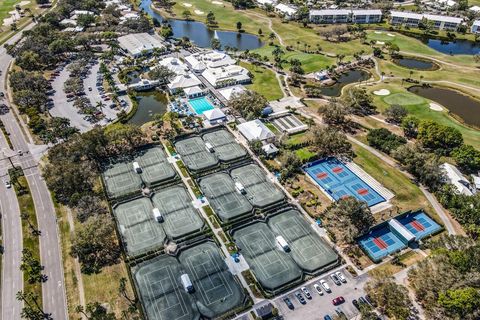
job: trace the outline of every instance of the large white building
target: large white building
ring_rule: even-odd
[[[456,17],[448,16],[425,14],[421,14],[410,12],[394,11],[390,11],[391,17],[390,23],[393,25],[405,25],[411,27],[417,27],[424,20],[433,21],[433,27],[440,30],[451,30],[456,31],[464,19]]]
[[[382,18],[382,10],[370,9],[366,10],[360,9],[327,9],[325,10],[311,10],[309,14],[310,21],[314,23],[330,24],[339,23],[356,23],[360,24],[371,23],[377,23],[381,22]]]
[[[292,6],[287,5],[282,3],[280,3],[274,6],[275,13],[276,12],[282,15],[287,19],[293,19],[295,16],[298,10],[298,9]]]
[[[191,69],[195,72],[201,73],[208,68],[216,68],[235,64],[237,62],[228,55],[222,52],[213,50],[208,51],[204,51],[190,55],[185,58],[186,62],[189,64]]]
[[[173,57],[168,57],[163,59],[159,62],[159,66],[163,66],[173,72],[177,75],[184,75],[190,72],[186,64],[181,61],[180,59]]]
[[[448,163],[443,163],[445,164],[439,165],[444,172],[449,183],[450,183],[455,187],[459,194],[463,194],[471,197],[474,193],[467,178],[463,176],[461,172],[454,166]]]
[[[248,70],[240,66],[236,65],[229,65],[224,67],[212,68],[208,68],[201,74],[213,87],[218,88],[247,83],[251,81]]]
[[[181,90],[185,90],[185,89],[198,86],[199,88],[202,84],[202,82],[193,74],[188,74],[184,75],[179,75],[172,80],[167,86],[168,86],[169,90],[172,94],[176,93]]]
[[[241,134],[249,141],[264,141],[271,142],[275,139],[275,135],[270,129],[266,127],[264,123],[258,119],[251,121],[240,124],[237,127]]]
[[[117,38],[121,49],[126,53],[134,57],[138,57],[144,54],[148,54],[153,52],[155,48],[165,48],[164,44],[159,36],[153,36],[147,33],[138,33],[134,34],[130,34]]]

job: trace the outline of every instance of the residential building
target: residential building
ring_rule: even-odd
[[[179,75],[176,77],[167,85],[171,93],[174,94],[181,90],[185,90],[187,88],[198,86],[202,86],[202,82],[193,74],[187,74],[185,75]]]
[[[265,141],[268,143],[275,141],[275,135],[270,129],[266,127],[264,123],[258,119],[240,124],[237,127],[240,132],[249,142],[254,141]]]
[[[335,10],[311,10],[309,14],[310,21],[314,23],[326,24],[341,23],[345,23],[349,22],[351,10],[343,9],[337,9]]]
[[[475,193],[472,190],[470,183],[467,178],[462,175],[462,174],[455,166],[448,163],[445,163],[440,166],[444,172],[449,183],[450,183],[455,187],[459,194],[468,195],[466,196],[471,196]]]
[[[129,85],[128,88],[137,91],[145,91],[154,88],[159,85],[159,81],[158,80],[154,80],[142,79],[142,80],[136,83]]]
[[[248,70],[240,66],[236,65],[229,65],[224,67],[212,68],[208,68],[201,74],[213,87],[218,88],[230,86],[240,84],[249,83],[251,80]]]
[[[155,48],[165,48],[159,36],[154,36],[147,33],[138,33],[134,34],[129,34],[118,38],[119,45],[122,50],[126,53],[134,57],[138,57],[145,54],[149,54],[153,52]]]
[[[358,9],[354,9],[353,11],[352,9],[351,22],[354,23],[359,24],[380,23],[382,20],[382,11],[380,10],[374,9],[364,10]]]
[[[432,21],[434,29],[445,30],[450,30],[454,31],[457,30],[458,26],[462,23],[463,19],[461,18],[449,16],[436,15],[426,14],[421,14],[410,12],[394,11],[390,11],[391,17],[390,23],[393,25],[405,25],[411,27],[417,27],[424,20]]]
[[[471,30],[472,33],[476,34],[480,34],[480,20],[475,20],[472,25]]]
[[[264,7],[268,5],[275,6],[277,2],[276,0],[256,0],[255,2],[260,6]]]
[[[280,3],[274,6],[275,13],[276,12],[282,15],[287,19],[292,19],[295,17],[297,10],[297,8],[281,3]]]

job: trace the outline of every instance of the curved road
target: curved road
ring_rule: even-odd
[[[41,263],[45,267],[44,272],[49,279],[42,285],[43,307],[44,311],[51,314],[54,320],[64,320],[68,319],[66,297],[64,283],[63,266],[62,262],[56,217],[56,213],[50,193],[38,169],[38,156],[36,160],[29,151],[19,158],[30,188],[35,206],[39,228],[42,233],[40,237],[40,251]],[[33,146],[28,144],[20,125],[10,110],[10,112],[0,117],[3,122],[12,142],[15,150],[21,150],[25,152],[36,149]],[[0,49],[0,69],[5,76],[9,65],[13,58],[6,53],[3,45]],[[2,301],[11,301],[12,298],[6,289],[2,288]],[[5,91],[6,83],[3,75],[0,79],[0,90]],[[21,38],[21,32],[10,40],[9,43],[13,43]],[[2,317],[2,319],[16,320],[21,318]],[[22,237],[21,234],[16,234],[17,241],[21,241]],[[3,309],[10,307],[10,303],[3,304]],[[26,29],[33,27],[31,23]]]

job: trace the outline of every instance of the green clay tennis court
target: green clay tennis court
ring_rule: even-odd
[[[188,168],[193,171],[200,171],[215,167],[221,162],[230,162],[249,157],[246,151],[241,145],[237,143],[234,137],[226,130],[216,130],[205,133],[201,136],[192,136],[175,142],[175,146],[176,150]],[[211,151],[207,146],[207,144],[211,145]]]
[[[204,318],[215,318],[242,304],[245,298],[243,289],[229,271],[218,248],[211,242],[204,242],[182,251],[175,257],[167,255],[162,255],[142,263],[132,269],[134,278],[146,316],[147,320],[184,320]],[[188,274],[195,291],[188,294],[184,289],[180,278],[182,274]]]
[[[224,173],[215,173],[199,179],[199,184],[200,188],[208,200],[211,206],[222,222],[228,222],[243,217],[253,215],[253,207],[244,195],[240,194],[236,188],[234,182],[228,174]]]
[[[265,290],[275,293],[293,284],[300,282],[306,274],[317,274],[336,265],[338,261],[338,256],[330,246],[314,232],[312,228],[296,210],[289,210],[267,218],[267,222],[255,222],[246,226],[235,229],[232,234],[235,241],[251,268],[257,279]],[[282,236],[287,242],[291,251],[286,253],[276,242],[276,236]]]
[[[166,156],[161,147],[155,146],[150,148],[139,150],[134,157],[113,159],[109,164],[105,165],[103,175],[107,193],[110,198],[117,198],[138,192],[144,186],[151,187],[163,184],[165,182],[174,180],[177,176],[176,172],[168,161]],[[138,163],[143,171],[139,174],[134,171],[133,166],[134,161]]]
[[[232,135],[228,131],[224,130],[219,130],[210,132],[203,135],[202,137],[205,142],[209,143],[213,146],[214,152],[216,156],[220,161],[225,162],[231,161],[237,159],[247,156],[247,152],[241,145],[237,143]]]
[[[230,175],[235,182],[240,182],[245,189],[247,199],[249,200],[252,205],[258,208],[263,208],[279,202],[283,201],[285,197],[282,191],[277,188],[272,182],[268,180],[265,171],[256,165],[252,164],[233,169],[230,173]]]
[[[136,256],[149,251],[161,248],[164,244],[167,238],[175,241],[201,231],[205,227],[204,222],[197,211],[192,204],[192,200],[183,186],[174,186],[158,191],[152,197],[152,201],[148,198],[143,197],[119,204],[113,210],[127,253],[131,256]],[[164,220],[161,224],[155,220],[152,211],[154,207],[159,209]]]

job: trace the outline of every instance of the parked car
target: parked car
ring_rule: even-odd
[[[306,301],[302,295],[298,290],[295,294],[296,297],[301,304],[306,304]]]
[[[324,318],[324,320],[331,320],[333,319],[329,316],[331,315],[325,315]]]
[[[335,305],[336,306],[341,304],[345,302],[345,299],[341,296],[337,297],[332,300],[333,305]]]
[[[368,303],[364,297],[359,297],[358,301],[359,301],[360,304],[368,304]]]
[[[344,315],[344,313],[340,308],[336,308],[335,310],[338,316],[340,316]]]
[[[335,274],[341,282],[346,283],[347,281],[344,275],[339,271],[335,273]]]
[[[92,87],[88,87],[88,90],[91,91],[92,91]]]
[[[18,150],[17,153],[20,157],[21,156],[23,155],[23,151],[22,150]]]
[[[294,310],[295,307],[294,306],[290,299],[287,297],[283,299],[283,300],[287,306],[290,310]]]
[[[341,286],[341,281],[339,279],[335,274],[331,274],[330,276],[334,283],[339,286],[340,284]]]
[[[360,310],[360,306],[359,302],[355,299],[354,300],[353,298],[352,303],[355,307],[356,308],[359,310]]]
[[[321,285],[327,293],[330,293],[331,291],[331,289],[328,284],[325,280],[320,280],[320,283]]]
[[[4,182],[5,186],[7,189],[11,188],[11,184],[10,181],[6,180]]]
[[[308,299],[312,299],[312,297],[309,291],[306,287],[301,287],[301,290],[306,297]]]
[[[323,292],[320,286],[321,285],[315,284],[313,285],[315,286],[313,286],[315,290],[319,295],[323,295]]]

